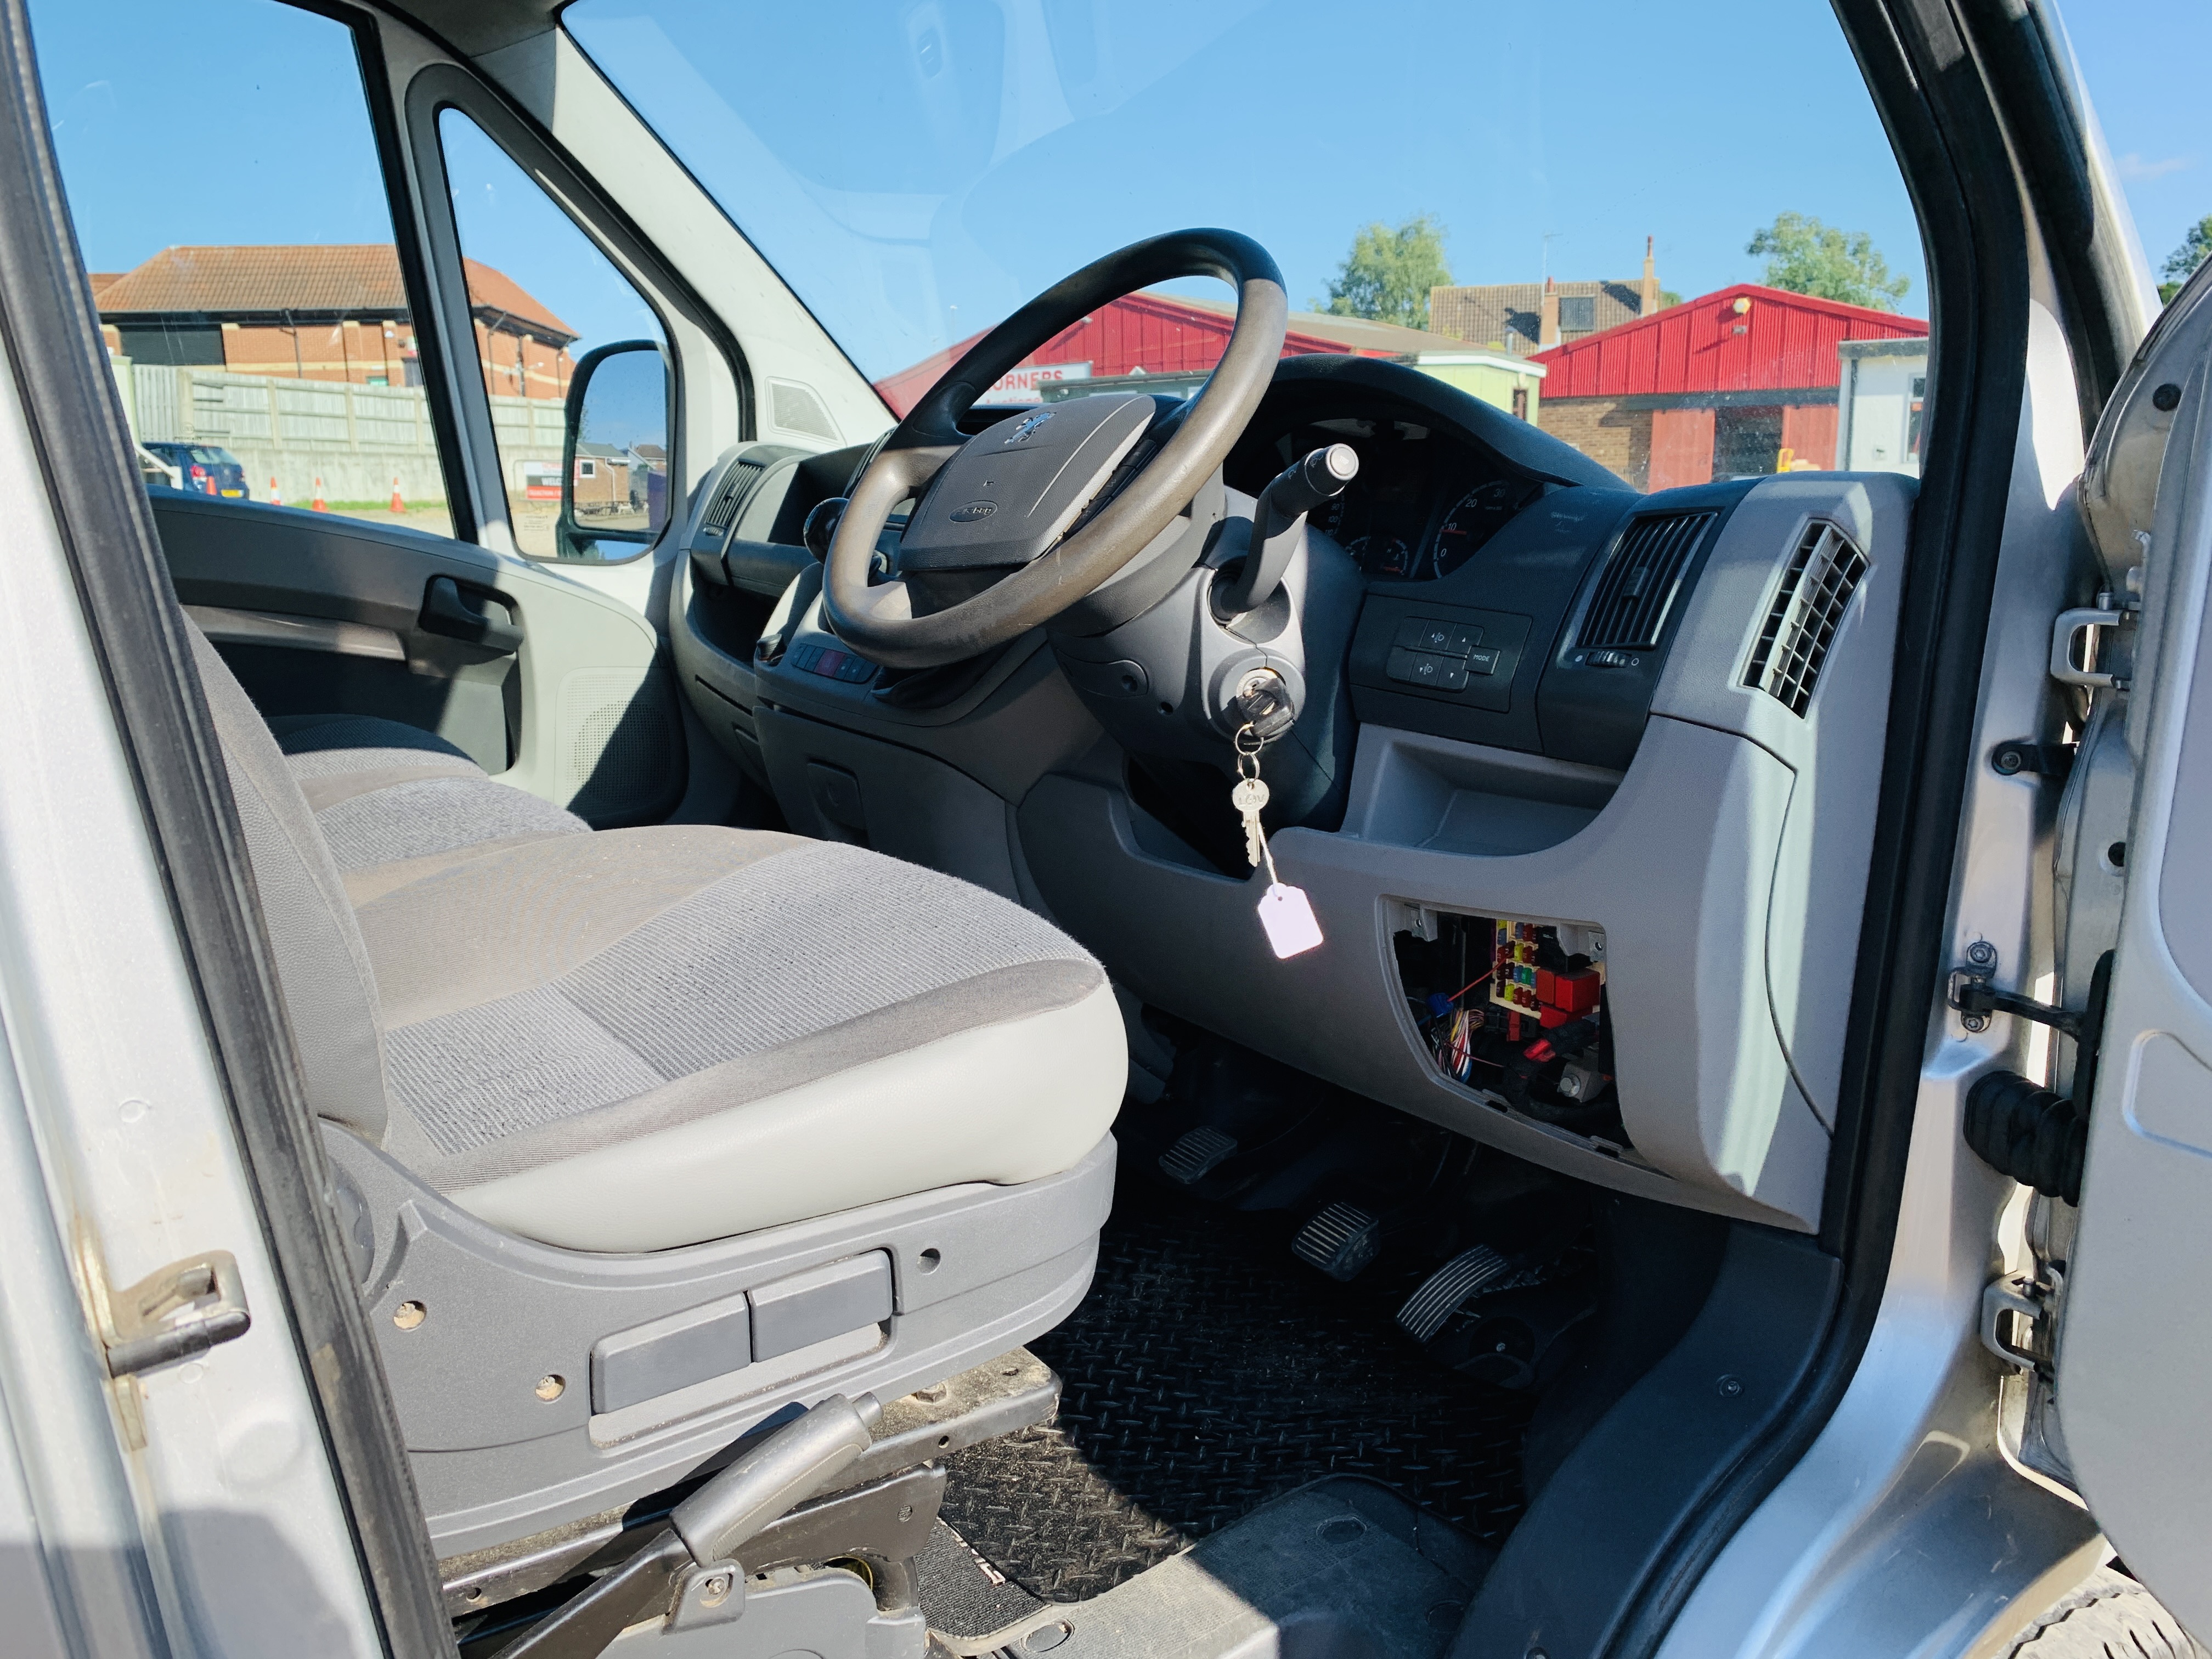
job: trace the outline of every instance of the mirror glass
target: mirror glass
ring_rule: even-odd
[[[627,542],[651,540],[666,521],[668,505],[667,371],[658,345],[642,341],[618,345],[592,364],[580,396],[568,489],[570,522],[580,543],[604,538]]]

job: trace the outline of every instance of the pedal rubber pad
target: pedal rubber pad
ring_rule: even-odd
[[[1236,1139],[1218,1129],[1203,1126],[1186,1131],[1158,1160],[1158,1168],[1169,1179],[1188,1186],[1204,1176],[1236,1152],[1239,1144]]]
[[[1294,1255],[1340,1281],[1350,1281],[1376,1258],[1381,1245],[1382,1218],[1357,1205],[1339,1201],[1326,1207],[1309,1220],[1294,1238],[1291,1248]]]
[[[1488,1245],[1475,1245],[1450,1259],[1427,1279],[1406,1302],[1395,1318],[1400,1327],[1417,1342],[1426,1343],[1437,1334],[1454,1313],[1472,1297],[1483,1291],[1498,1287],[1511,1272],[1512,1263]]]

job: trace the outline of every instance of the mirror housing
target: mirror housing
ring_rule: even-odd
[[[609,557],[601,543],[630,544],[614,556],[622,557],[657,540],[669,517],[671,400],[672,384],[664,349],[657,341],[641,339],[609,343],[589,351],[576,363],[565,401],[560,512],[555,538],[557,559],[599,562]]]

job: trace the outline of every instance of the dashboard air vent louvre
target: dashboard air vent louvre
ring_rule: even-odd
[[[750,459],[739,459],[730,466],[702,522],[702,538],[719,542],[728,532],[750,483],[766,470],[762,463]]]
[[[1641,650],[1656,647],[1691,556],[1717,515],[1710,512],[1639,517],[1632,521],[1607,562],[1576,642],[1582,647]]]
[[[1806,712],[1844,614],[1869,565],[1865,556],[1833,525],[1816,519],[1808,526],[1784,574],[1745,677],[1745,684],[1765,691],[1801,718]]]

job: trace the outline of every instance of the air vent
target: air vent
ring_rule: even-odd
[[[1843,616],[1868,567],[1865,556],[1834,525],[1816,520],[1808,526],[1781,583],[1745,678],[1745,684],[1764,690],[1801,717],[1808,708]]]
[[[1632,521],[1608,561],[1576,642],[1581,647],[1640,650],[1656,647],[1690,558],[1717,515],[1706,513],[1640,517]]]
[[[740,459],[731,465],[702,522],[699,541],[718,544],[726,536],[751,483],[766,470],[763,463],[749,459]]]

